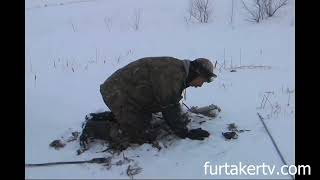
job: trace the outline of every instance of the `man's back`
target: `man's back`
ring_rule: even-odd
[[[135,61],[118,70],[109,77],[101,86],[101,90],[108,107],[118,103],[124,103],[118,101],[125,101],[139,110],[157,112],[166,106],[178,102],[181,98],[181,93],[185,86],[185,82],[187,75],[187,70],[188,66],[186,62],[180,60],[172,57],[147,57]],[[111,97],[113,96],[117,96],[119,98]],[[120,98],[120,93],[122,97]],[[111,102],[116,101],[118,102]]]

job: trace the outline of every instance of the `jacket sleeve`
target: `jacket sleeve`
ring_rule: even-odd
[[[175,134],[181,138],[186,138],[188,133],[188,130],[186,126],[187,123],[186,122],[182,116],[181,113],[181,108],[179,103],[164,109],[162,112],[163,117],[171,129],[172,130],[173,130]]]

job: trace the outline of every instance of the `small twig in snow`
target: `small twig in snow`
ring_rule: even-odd
[[[261,102],[260,109],[264,108],[263,107],[263,104],[265,100],[265,95],[263,95],[263,98]]]
[[[111,27],[112,21],[110,17],[105,17],[104,20],[105,26],[106,24],[106,29],[110,32],[111,31]]]
[[[117,63],[119,64],[120,63],[121,55],[119,55],[117,59]]]
[[[77,32],[75,31],[75,27],[72,21],[71,23],[72,27],[74,32]]]
[[[36,82],[37,78],[36,73],[34,77],[35,82],[35,86],[36,86]]]

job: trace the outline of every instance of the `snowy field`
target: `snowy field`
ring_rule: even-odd
[[[295,164],[295,108],[294,55],[295,47],[294,2],[290,0],[288,5],[278,11],[275,16],[258,24],[246,20],[247,15],[240,0],[234,0],[233,17],[231,23],[232,0],[212,0],[214,12],[211,20],[208,24],[190,23],[185,22],[189,1],[182,0],[31,0],[25,0],[25,33],[26,37],[25,52],[25,125],[25,163],[37,163],[59,161],[87,160],[96,157],[110,156],[106,153],[96,153],[106,148],[98,144],[88,151],[78,156],[75,151],[80,147],[77,142],[71,142],[58,151],[49,147],[51,141],[65,135],[69,135],[71,131],[80,131],[85,114],[107,110],[99,91],[100,84],[117,69],[139,58],[151,56],[171,56],[183,59],[193,59],[203,57],[218,61],[219,75],[215,81],[200,88],[188,88],[186,104],[190,106],[218,105],[223,110],[216,119],[206,121],[201,127],[209,131],[212,135],[203,141],[195,141],[188,139],[176,141],[170,146],[159,151],[147,144],[139,147],[128,149],[124,152],[125,156],[133,159],[143,170],[133,178],[290,178],[290,176],[264,175],[249,176],[205,175],[203,165],[207,161],[217,165],[243,163],[257,165],[264,163],[275,166],[278,170],[283,164],[258,117],[257,111],[263,116],[283,155],[289,165]],[[29,168],[25,168],[25,177],[34,179],[69,178],[129,178],[126,173],[128,164],[109,168],[96,164],[80,164]],[[240,129],[252,130],[239,134],[239,139],[226,141],[220,133],[226,131],[228,123],[236,123]],[[137,15],[141,18],[138,29],[134,29]],[[121,155],[112,161],[122,159]],[[233,68],[237,72],[229,72]]]

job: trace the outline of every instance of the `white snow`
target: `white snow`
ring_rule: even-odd
[[[98,144],[88,151],[79,156],[75,155],[79,145],[73,141],[60,150],[51,149],[48,144],[53,140],[69,134],[74,130],[80,131],[85,114],[107,110],[99,91],[99,85],[117,69],[139,58],[151,56],[171,56],[183,59],[193,59],[203,57],[218,61],[218,67],[225,62],[227,67],[240,65],[249,67],[237,68],[235,73],[222,68],[216,80],[199,88],[188,88],[186,104],[190,106],[204,106],[214,103],[223,110],[216,119],[203,123],[201,127],[209,131],[212,135],[204,141],[195,141],[188,139],[176,141],[166,149],[159,151],[148,144],[124,151],[126,156],[134,159],[143,170],[133,178],[290,178],[290,176],[264,176],[260,174],[255,176],[228,176],[224,174],[220,176],[205,175],[203,166],[206,161],[219,165],[236,163],[261,165],[263,162],[270,165],[276,165],[277,170],[283,165],[256,113],[261,113],[275,140],[289,165],[295,164],[295,121],[294,42],[294,1],[279,11],[276,16],[256,24],[246,21],[246,15],[239,0],[235,0],[233,24],[230,23],[231,5],[232,0],[213,0],[214,9],[212,21],[207,24],[186,24],[184,19],[190,1],[180,0],[90,0],[85,1],[59,0],[26,0],[25,15],[26,52],[25,57],[25,121],[26,127],[25,142],[25,163],[36,163],[60,161],[87,160],[96,157],[106,156],[106,153],[95,153],[105,148]],[[30,168],[25,168],[26,178],[36,179],[71,178],[129,178],[126,174],[127,165],[115,166],[108,170],[104,166],[93,164],[66,165]],[[228,123],[236,123],[240,129],[250,129],[251,131],[239,134],[239,139],[226,141],[220,133],[226,131]],[[138,31],[133,30],[134,14],[137,10],[141,12],[141,23]],[[259,108],[266,91],[272,91],[264,108]],[[122,155],[114,159],[121,159]]]

